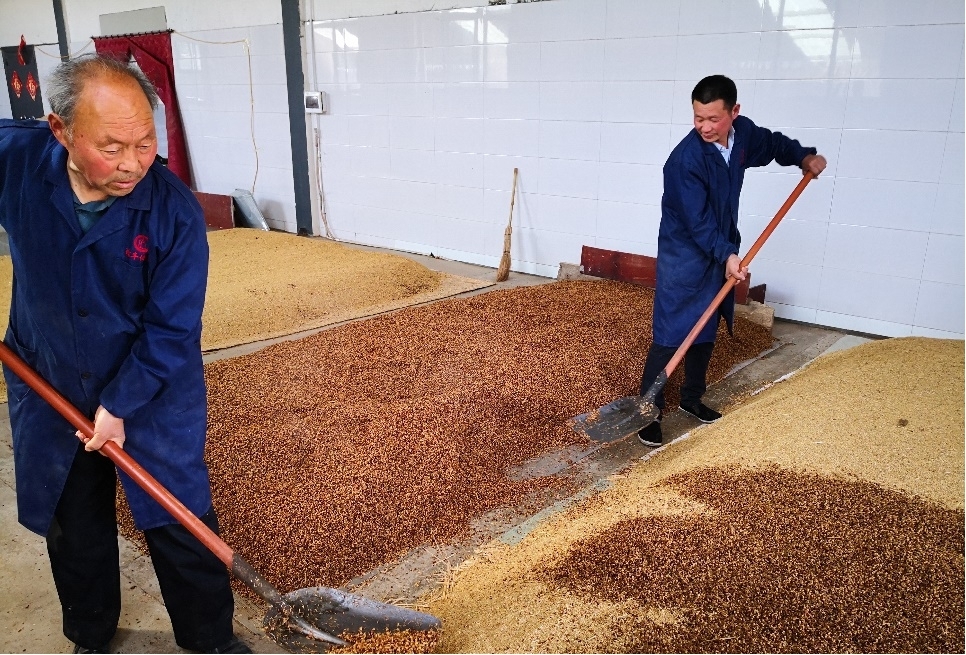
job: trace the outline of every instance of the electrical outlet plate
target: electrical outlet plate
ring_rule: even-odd
[[[304,94],[304,108],[306,113],[325,113],[326,107],[325,98],[323,92],[317,91],[306,91]]]

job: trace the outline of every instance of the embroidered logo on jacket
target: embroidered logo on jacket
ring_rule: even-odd
[[[132,244],[133,249],[125,249],[125,255],[126,257],[135,261],[145,261],[148,250],[148,237],[142,234],[135,237]]]

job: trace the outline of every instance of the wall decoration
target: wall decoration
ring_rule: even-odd
[[[16,119],[42,119],[45,115],[34,47],[26,44],[25,39],[22,35],[19,46],[0,47],[5,74],[4,78],[10,101],[12,117]]]

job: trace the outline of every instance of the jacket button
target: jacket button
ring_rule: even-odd
[[[89,372],[84,372],[82,373],[81,374],[81,378],[86,380],[90,378],[92,374]]]
[[[83,309],[79,309],[81,310],[78,310],[78,315],[81,317],[87,317],[88,315],[88,311]]]

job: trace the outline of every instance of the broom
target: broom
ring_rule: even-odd
[[[513,211],[515,200],[515,192],[518,173],[518,169],[514,167],[513,186],[512,185],[510,212],[508,224],[505,230],[504,237],[503,251],[497,272],[496,279],[497,282],[505,281],[508,277],[511,262],[510,260],[511,240]]]

